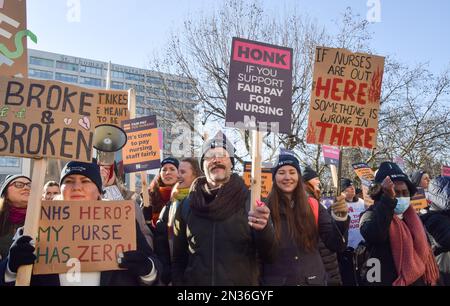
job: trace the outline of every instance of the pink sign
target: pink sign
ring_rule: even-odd
[[[444,166],[443,164],[442,169],[442,176],[446,177],[450,177],[450,166]]]
[[[159,146],[162,150],[163,148],[163,134],[161,130],[162,129],[158,129],[158,134]]]
[[[334,147],[330,146],[323,145],[322,148],[325,164],[330,165],[338,165],[339,161],[339,156],[340,152],[339,148]]]

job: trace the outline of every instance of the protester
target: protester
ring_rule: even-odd
[[[59,195],[60,193],[60,188],[59,184],[55,181],[48,181],[44,186],[43,190],[42,199],[43,200],[53,200],[55,196]]]
[[[13,237],[18,228],[24,225],[29,196],[31,189],[31,180],[27,176],[19,175],[8,175],[5,179],[0,190],[0,260],[6,257],[13,241]]]
[[[119,201],[124,200],[132,200],[135,204],[136,212],[135,217],[140,229],[144,236],[147,242],[152,248],[154,247],[153,240],[153,235],[146,223],[144,216],[139,204],[141,201],[138,194],[129,190],[122,181],[117,174],[117,166],[115,161],[111,164],[104,164],[98,163],[100,168],[101,180],[102,178],[103,199],[110,200],[115,200]]]
[[[430,181],[430,177],[428,173],[422,170],[415,170],[411,175],[411,182],[417,187],[421,187],[425,189],[427,192],[429,185]]]
[[[178,171],[179,161],[172,157],[168,157],[161,162],[161,166],[158,174],[152,181],[149,187],[150,202],[148,207],[144,204],[143,212],[147,223],[152,230],[154,230],[161,211],[169,202],[173,187],[177,183],[178,177]]]
[[[439,284],[447,286],[450,286],[450,177],[445,177],[439,176],[431,180],[428,189],[429,197],[432,204],[427,214],[420,216],[429,234],[432,246],[440,272],[440,277]]]
[[[192,185],[190,194],[183,201],[177,209],[174,226],[174,238],[172,272],[173,285],[210,286],[254,286],[259,284],[259,264],[258,259],[264,262],[273,259],[275,252],[275,245],[273,224],[270,219],[270,211],[266,206],[256,207],[254,211],[250,211],[250,193],[239,175],[232,173],[234,162],[234,149],[232,145],[220,131],[215,137],[204,144],[200,163],[206,176],[196,179]]]
[[[65,274],[33,275],[31,279],[31,285],[58,286],[76,286],[83,285],[96,286],[131,285],[136,286],[142,284],[148,285],[153,283],[157,278],[159,265],[160,265],[136,224],[137,251],[128,251],[118,255],[118,259],[119,267],[125,270],[98,272],[82,272],[80,276],[81,280],[78,282],[71,281]],[[92,201],[101,200],[102,190],[102,184],[99,167],[94,163],[85,163],[72,161],[65,166],[61,173],[61,187],[63,200],[68,201]],[[17,271],[20,266],[32,264],[37,260],[34,251],[35,242],[31,237],[23,235],[20,228],[16,234],[15,241],[9,250],[9,254],[7,259],[1,262],[0,269],[1,282],[8,284],[14,284]]]
[[[339,269],[339,265],[337,256],[336,252],[329,250],[321,239],[319,239],[318,247],[321,255],[324,266],[328,275],[328,279],[327,284],[330,286],[339,286],[343,284],[341,276]],[[317,172],[310,167],[306,166],[304,169],[302,176],[308,198],[312,198],[320,202],[321,187],[321,183],[318,176]]]
[[[355,250],[359,244],[363,239],[360,232],[359,227],[360,216],[365,210],[364,201],[356,196],[355,188],[353,182],[347,178],[341,178],[341,189],[345,196],[345,200],[349,211],[350,221],[348,236],[348,245],[344,252],[338,253],[338,261],[343,285],[348,286],[356,286],[358,282],[357,271],[355,264]]]
[[[173,227],[176,211],[179,205],[189,194],[190,187],[195,179],[203,175],[198,163],[198,160],[194,158],[185,158],[181,160],[178,169],[179,177],[177,183],[172,190],[171,201],[165,206],[161,212],[156,226],[155,235],[155,251],[163,265],[164,270],[161,276],[161,280],[163,284],[169,284],[171,277],[171,260],[173,252]]]
[[[416,187],[402,171],[397,164],[390,162],[382,162],[375,176],[375,183],[368,192],[375,202],[362,214],[360,222],[360,231],[366,242],[369,254],[368,258],[379,260],[377,276],[367,275],[362,277],[365,285],[405,286],[414,285],[435,285],[438,279],[439,273],[431,248],[428,243],[423,225],[414,209],[410,204],[410,199],[416,192]]]
[[[278,247],[277,259],[272,263],[263,264],[262,280],[264,285],[283,285],[287,286],[304,285],[326,285],[328,277],[318,248],[319,237],[328,249],[335,251],[343,251],[346,246],[346,241],[341,238],[347,234],[350,219],[347,214],[347,206],[343,200],[331,206],[333,219],[323,206],[319,205],[318,201],[306,195],[303,184],[298,159],[291,155],[280,155],[277,164],[272,170],[274,183],[268,201],[268,206],[271,210],[275,231],[275,235]],[[343,216],[340,218],[335,215],[341,212]]]

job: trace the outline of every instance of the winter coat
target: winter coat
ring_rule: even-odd
[[[369,282],[365,274],[373,266],[367,267],[364,270],[362,278],[364,282],[362,285],[380,286],[391,286],[398,277],[394,261],[390,244],[389,231],[390,225],[393,219],[394,213],[394,209],[397,204],[397,200],[382,195],[380,199],[375,201],[374,205],[370,206],[361,216],[360,223],[360,230],[369,250],[369,258],[374,258],[379,260],[380,274],[380,281]],[[421,277],[413,285],[425,285],[425,283]]]
[[[274,230],[271,220],[262,231],[256,231],[248,225],[248,212],[250,208],[250,194],[241,179],[237,178],[238,189],[219,192],[215,198],[223,207],[236,205],[238,209],[224,219],[219,219],[202,215],[194,209],[198,194],[194,190],[199,181],[195,181],[188,197],[184,199],[178,208],[175,216],[172,271],[172,279],[173,285],[207,286],[259,286],[259,260],[266,261],[272,260],[275,253]],[[228,198],[239,192],[245,188],[245,200],[240,203],[230,204]]]
[[[117,270],[113,271],[107,271],[101,272],[100,282],[100,286],[138,286],[142,284],[138,276],[131,273],[127,270]],[[136,221],[136,231],[137,249],[145,253],[153,262],[158,274],[158,278],[154,281],[157,282],[160,272],[162,269],[159,261],[146,241]],[[32,275],[30,286],[60,286],[59,274],[51,274],[47,275]],[[0,262],[0,285],[14,285],[14,283],[4,283],[5,279],[4,277],[7,265],[7,259],[5,259]]]
[[[289,239],[288,226],[285,213],[281,212],[281,237],[283,237],[279,242],[277,254],[274,263],[266,263],[263,265],[262,278],[262,285],[278,286],[315,285],[327,285],[328,278],[323,259],[318,246],[313,252],[307,252],[302,246],[298,246],[292,239]],[[319,235],[320,238],[329,253],[345,250],[347,242],[346,238],[350,219],[342,222],[335,221],[322,205],[318,205],[319,209],[318,223]],[[333,265],[337,266],[336,256],[332,259]],[[339,269],[337,273],[339,276]]]

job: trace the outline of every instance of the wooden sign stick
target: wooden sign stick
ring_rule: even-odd
[[[261,200],[261,167],[262,137],[262,133],[256,130],[252,130],[252,160],[251,183],[251,210],[253,211],[256,206],[256,200]]]
[[[142,187],[141,192],[142,192],[143,200],[144,207],[148,207],[150,206],[150,202],[148,190],[147,178],[147,174],[145,171],[141,171],[143,172],[140,172],[141,178],[141,183]]]
[[[29,236],[35,239],[37,238],[41,211],[41,204],[42,192],[44,184],[47,165],[47,158],[42,159],[36,159],[34,162],[32,178],[32,183],[30,197],[29,196],[23,235]],[[16,279],[16,286],[29,286],[32,273],[33,265],[28,265],[19,267]]]

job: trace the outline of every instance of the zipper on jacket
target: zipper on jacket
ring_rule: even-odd
[[[213,222],[212,242],[212,286],[215,286],[215,238],[216,222]]]

